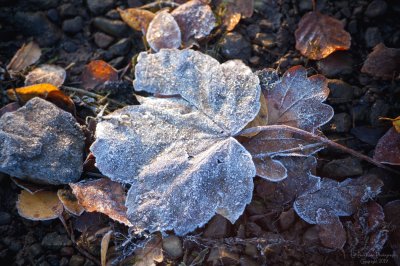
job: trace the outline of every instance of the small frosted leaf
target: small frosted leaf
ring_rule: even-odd
[[[135,77],[134,86],[136,90],[167,95],[172,95],[179,94],[186,100],[194,106],[201,110],[219,126],[224,129],[228,133],[236,133],[243,128],[250,121],[256,116],[260,108],[259,98],[260,94],[259,78],[253,74],[250,68],[240,61],[236,60],[232,60],[221,64],[216,60],[209,56],[189,49],[183,50],[165,49],[155,54],[141,53],[138,58],[138,63],[135,69]]]
[[[152,49],[157,52],[163,48],[177,48],[181,46],[181,32],[179,27],[173,16],[166,11],[158,12],[150,23],[147,30],[146,37],[147,41]]]
[[[28,74],[25,79],[25,86],[36,84],[47,83],[54,85],[56,87],[60,87],[64,82],[66,78],[66,73],[65,69],[59,66],[53,65],[44,64],[36,68],[30,72]]]
[[[252,138],[247,142],[243,144],[252,155],[257,169],[257,175],[271,181],[280,181],[286,178],[286,171],[281,163],[273,158],[280,156],[308,156],[313,154],[324,148],[323,144],[313,139],[307,137],[291,130],[291,127],[285,126],[269,126]]]
[[[170,13],[175,19],[181,29],[183,42],[188,42],[191,38],[200,39],[208,36],[216,24],[216,19],[209,5],[204,3],[199,0],[192,0],[181,5]]]
[[[318,209],[316,218],[318,226],[319,233],[319,237],[323,245],[328,248],[335,249],[342,249],[347,241],[346,232],[344,229],[343,225],[340,220],[336,215],[332,215],[328,213],[325,209]]]
[[[307,78],[307,73],[305,68],[301,66],[294,66],[285,72],[281,78],[272,70],[268,69],[258,72],[259,77],[261,81],[261,87],[267,91],[263,91],[268,104],[268,125],[281,124],[296,127],[314,133],[317,128],[327,123],[333,116],[334,112],[331,106],[322,103],[329,95],[326,78],[321,75],[315,75]]]
[[[348,216],[356,212],[361,203],[365,202],[380,193],[380,190],[383,185],[382,181],[373,176],[369,176],[365,175],[355,179],[347,179],[342,182],[337,182],[330,179],[323,179],[320,190],[314,192],[305,194],[297,198],[294,204],[294,208],[297,213],[302,219],[311,224],[317,224],[317,211],[321,208],[334,215],[339,216]]]

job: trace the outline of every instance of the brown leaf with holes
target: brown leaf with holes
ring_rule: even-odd
[[[389,80],[395,78],[400,78],[400,48],[390,48],[386,47],[382,42],[374,47],[372,52],[368,56],[362,67],[361,72],[366,73],[374,77],[379,78],[385,79]]]
[[[382,163],[390,164],[395,165],[400,165],[400,133],[397,132],[394,127],[386,132],[381,138],[378,142],[375,148],[374,155],[373,159]]]
[[[63,205],[66,210],[74,215],[79,216],[86,210],[79,204],[79,203],[77,199],[71,190],[65,189],[60,189],[57,191],[57,195],[59,199]]]
[[[313,11],[304,15],[300,21],[297,30],[295,31],[296,49],[300,51],[302,55],[314,60],[319,60],[325,58],[336,50],[349,50],[351,43],[351,36],[344,28],[343,24],[338,20],[332,17],[322,14],[317,11]]]
[[[117,8],[118,11],[123,21],[127,24],[132,28],[138,31],[143,31],[141,32],[145,35],[147,31],[148,26],[155,16],[156,15],[152,12],[147,10],[136,8],[131,8],[123,10],[119,8]]]
[[[104,213],[112,219],[129,226],[133,225],[127,220],[125,202],[126,194],[123,187],[120,183],[114,182],[107,178],[102,178],[93,181],[89,181],[72,184],[70,186],[78,200],[79,204],[83,206],[87,212],[95,212],[93,211]]]
[[[86,65],[82,74],[82,85],[85,89],[89,90],[93,90],[95,89],[104,83],[108,81],[118,81],[118,74],[116,70],[109,64],[102,60],[95,60]]]
[[[42,220],[49,220],[57,218],[62,214],[63,210],[63,206],[59,200],[56,192],[52,191],[40,191],[32,194],[24,190],[22,190],[18,197],[18,200],[16,206],[19,214],[24,218],[36,221]]]
[[[37,62],[39,59],[41,55],[41,50],[39,46],[34,42],[29,42],[28,44],[24,44],[16,53],[7,66],[7,70],[10,74],[12,78],[16,73],[17,73],[24,70],[27,67]]]

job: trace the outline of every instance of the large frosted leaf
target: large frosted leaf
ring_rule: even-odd
[[[268,104],[268,125],[281,124],[296,127],[314,133],[317,128],[327,123],[332,118],[334,113],[331,106],[321,103],[328,97],[329,91],[325,77],[321,75],[314,75],[308,78],[306,69],[301,66],[294,66],[285,72],[281,79],[274,70],[266,69],[257,73],[261,81],[261,85]]]
[[[302,219],[311,224],[315,224],[318,223],[317,219],[318,209],[325,209],[329,214],[337,216],[349,216],[356,212],[361,203],[366,201],[380,193],[380,190],[383,185],[382,181],[375,177],[366,175],[355,179],[347,179],[342,182],[337,182],[330,179],[323,179],[322,181],[320,190],[305,194],[296,199],[294,204],[294,208],[297,213]]]
[[[97,138],[91,149],[96,158],[97,165],[101,172],[116,181],[132,184],[127,197],[128,218],[137,231],[149,230],[150,232],[172,230],[181,236],[206,223],[217,212],[233,222],[242,214],[245,206],[251,201],[255,168],[250,154],[231,136],[241,129],[256,116],[259,106],[257,102],[260,91],[257,77],[244,65],[235,62],[221,65],[210,57],[193,51],[161,50],[157,55],[140,55],[136,70],[135,89],[166,94],[181,94],[183,98],[174,98],[160,99],[148,98],[139,106],[128,106],[109,115],[97,125],[96,134]],[[224,74],[218,78],[224,87],[209,88],[214,84],[207,74],[214,70]],[[237,65],[246,72],[238,78],[232,78]],[[218,101],[214,102],[209,99],[211,91],[217,91]],[[188,68],[193,68],[194,77],[185,75]],[[192,81],[184,86],[180,79]],[[168,67],[163,65],[167,60],[171,63]],[[204,72],[195,72],[202,68]],[[228,106],[232,107],[228,113]],[[249,105],[254,103],[256,107]]]

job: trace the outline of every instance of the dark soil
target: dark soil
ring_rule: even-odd
[[[395,0],[354,0],[318,1],[317,9],[344,22],[346,30],[351,34],[352,42],[350,51],[337,52],[318,62],[309,60],[299,54],[295,47],[294,32],[301,17],[313,8],[310,0],[258,0],[254,17],[242,20],[233,32],[218,36],[198,48],[222,61],[240,58],[255,70],[266,68],[278,68],[280,73],[297,64],[306,66],[310,74],[321,73],[330,78],[329,85],[331,92],[327,102],[335,108],[335,117],[323,129],[324,134],[350,148],[371,156],[378,140],[391,126],[390,122],[377,120],[380,117],[396,117],[400,115],[400,82],[376,80],[360,72],[363,62],[376,44],[383,42],[387,47],[400,48],[400,2]],[[39,63],[51,63],[64,67],[68,67],[66,85],[79,87],[83,67],[92,60],[99,59],[105,60],[118,69],[124,69],[135,55],[145,50],[141,33],[131,29],[122,22],[116,8],[138,7],[149,2],[139,0],[103,1],[61,0],[36,0],[14,1],[0,0],[0,107],[9,102],[4,90],[23,86],[23,78],[9,79],[5,74],[6,65],[22,44],[35,39],[42,49],[42,56]],[[223,218],[216,216],[203,228],[196,232],[201,238],[184,238],[184,251],[189,261],[208,247],[210,251],[201,264],[214,265],[354,265],[362,263],[394,264],[400,258],[393,257],[391,248],[387,243],[379,259],[373,261],[349,252],[351,243],[347,243],[343,251],[328,251],[320,247],[316,241],[314,227],[304,222],[294,214],[289,203],[278,209],[270,207],[258,190],[243,216],[233,225]],[[96,264],[75,248],[62,223],[58,220],[43,222],[33,222],[19,217],[15,205],[19,189],[8,176],[0,173],[0,265],[54,265],[87,266]],[[376,202],[382,205],[399,197],[400,177],[336,150],[326,149],[319,153],[317,175],[339,180],[368,173],[377,175],[386,185]],[[94,257],[99,258],[98,238],[93,230],[83,237],[75,229],[75,237]],[[124,94],[115,93],[110,97],[130,104],[135,101],[131,82],[133,75],[128,72]],[[110,226],[124,235],[128,234],[124,228],[103,217],[99,217],[101,226]],[[224,239],[233,238],[267,240],[267,245],[256,242],[228,244]],[[225,254],[216,260],[209,259],[218,248],[224,248]],[[182,259],[170,259],[166,254],[166,260],[177,266]],[[256,187],[266,182],[256,178]],[[78,105],[78,111],[91,113]],[[67,223],[73,222],[74,218],[67,218]]]

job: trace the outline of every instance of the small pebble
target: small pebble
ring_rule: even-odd
[[[170,257],[174,258],[178,258],[182,256],[183,254],[182,242],[180,238],[174,235],[171,235],[163,239],[163,249]]]
[[[82,266],[85,262],[85,258],[79,255],[73,255],[69,261],[69,266]]]
[[[114,1],[112,0],[87,0],[86,2],[89,10],[93,13],[93,14],[98,15],[102,14],[106,12],[113,7],[114,3]]]
[[[327,177],[337,178],[342,177],[347,177],[361,175],[363,172],[362,166],[360,160],[356,158],[350,157],[346,157],[348,158],[333,160],[324,165],[323,169],[322,170],[323,175]]]
[[[79,16],[76,17],[71,19],[64,20],[62,27],[63,31],[67,33],[71,33],[73,34],[78,32],[82,30],[83,25],[83,21],[81,17]]]
[[[239,59],[246,60],[250,57],[251,53],[251,48],[250,44],[240,33],[234,32],[230,32],[224,36],[220,43],[221,47],[221,51],[222,55],[228,59]]]
[[[5,212],[0,212],[0,225],[7,225],[11,223],[11,215],[9,213]]]
[[[386,1],[382,0],[373,0],[368,6],[364,14],[368,17],[371,18],[373,18],[384,15],[386,13],[388,5],[387,5]]]
[[[94,37],[94,41],[97,46],[104,49],[105,48],[107,48],[114,40],[114,38],[104,33],[100,32],[96,32],[93,36]]]
[[[368,48],[372,48],[378,44],[382,42],[382,37],[380,32],[378,28],[376,27],[370,27],[366,29],[366,31],[364,37],[366,45]]]
[[[222,216],[217,214],[208,222],[205,228],[203,235],[203,237],[208,238],[222,238],[226,236],[230,230],[231,225],[230,223],[227,219]]]

